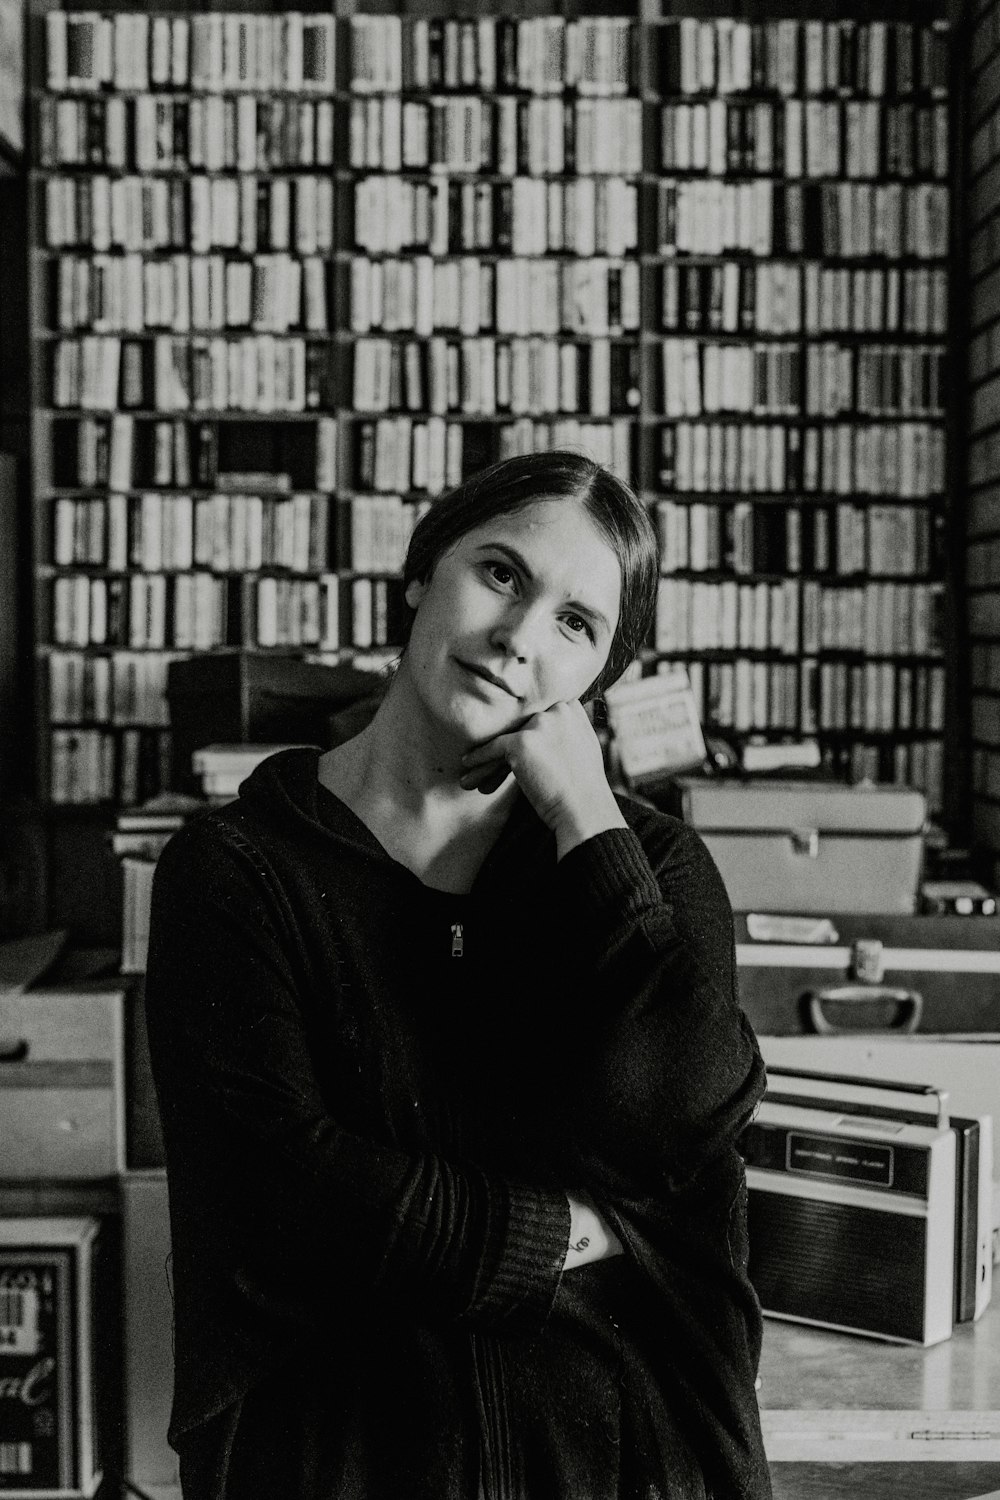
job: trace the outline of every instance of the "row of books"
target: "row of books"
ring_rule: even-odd
[[[396,416],[358,423],[352,435],[351,469],[357,489],[404,493],[412,491],[436,495],[486,464],[521,454],[567,448],[584,452],[629,482],[632,475],[632,425],[625,417],[603,422],[566,417],[551,422],[523,416],[503,423],[481,424],[430,417],[425,420]]]
[[[943,415],[945,345],[863,343],[857,346],[825,339],[808,342],[716,342],[668,335],[662,342],[662,409],[667,416],[682,418],[714,413],[792,416],[799,414],[834,417],[846,412],[876,417],[919,417]]]
[[[350,87],[354,92],[376,93],[431,89],[494,91],[515,90],[543,95],[571,88],[582,94],[600,96],[626,93],[632,84],[632,22],[621,16],[590,16],[571,19],[550,15],[520,19],[504,17],[457,18],[386,15],[355,15],[350,18]]]
[[[704,663],[707,723],[743,734],[764,730],[807,733],[924,734],[940,732],[943,727],[943,671],[901,667],[891,662],[841,663],[806,659],[799,663],[779,663],[739,658],[735,662]]]
[[[858,586],[839,586],[806,579],[802,584],[801,624],[802,651],[807,654],[825,650],[855,652],[870,656],[941,656],[943,637],[944,586],[937,582],[914,583],[872,581]]]
[[[81,802],[116,802],[127,807],[154,795],[171,781],[171,752],[168,729],[140,729],[133,727],[118,729],[88,729],[77,727],[73,729],[52,729],[49,738],[49,797],[60,805]]]
[[[176,653],[114,651],[106,656],[78,651],[53,650],[47,655],[49,719],[54,724],[78,724],[139,725],[169,728],[167,697],[167,675],[170,662],[179,659]]]
[[[792,19],[761,21],[722,16],[708,19],[670,18],[649,31],[655,43],[659,88],[664,92],[732,94],[751,91],[785,95],[851,92],[879,97],[942,92],[947,88],[947,27],[939,22]],[[569,86],[592,92],[624,92],[634,83],[629,49],[634,30],[627,18],[601,17],[568,21],[550,16],[535,21],[401,18],[394,16],[364,16],[351,18],[351,87],[375,92],[436,87],[516,88],[540,93]]]
[[[915,672],[891,662],[855,664],[820,662],[818,668],[819,701],[817,718],[819,728],[837,731],[857,731],[893,734],[900,732],[939,733],[944,729],[945,701],[943,669]]]
[[[39,99],[37,163],[46,170],[66,165],[137,171],[270,171],[296,167],[334,167],[336,130],[333,100],[252,95],[188,97],[143,93],[136,95],[113,94],[82,97],[44,95]]]
[[[334,91],[335,85],[335,25],[333,17],[292,12],[282,18],[240,13],[150,18],[142,12],[117,16],[113,22],[90,11],[48,19],[46,30],[47,85],[54,91],[114,88],[141,91],[158,87],[224,92],[244,90]],[[587,95],[625,93],[631,82],[631,25],[620,17],[590,17],[569,21],[553,16],[522,19],[483,17],[476,19],[412,18],[404,29],[400,17],[360,15],[349,18],[349,87],[356,92],[438,89],[513,90],[544,94],[570,88]]]
[[[114,176],[96,172],[83,177],[55,174],[45,180],[45,236],[49,248],[89,247],[102,252],[113,249],[134,252],[177,251],[203,255],[215,249],[234,250],[250,256],[259,250],[294,251],[303,256],[331,253],[334,247],[333,178],[312,173],[262,177],[251,174],[229,177],[194,173],[175,178],[133,174]]]
[[[817,260],[744,262],[729,260],[714,264],[668,261],[659,268],[660,326],[666,330],[789,334],[868,333],[946,334],[948,326],[949,277],[944,267],[856,266],[828,266]]]
[[[50,733],[49,795],[55,804],[113,803],[131,807],[170,785],[170,735],[168,730],[126,727],[113,730],[79,727],[52,729]]]
[[[47,18],[47,85],[53,92],[114,88],[143,92],[161,87],[222,92],[250,90],[334,91],[335,26],[332,16],[289,13],[282,17],[242,14],[150,18],[142,12],[109,17],[58,12]],[[939,22],[790,21],[757,23],[721,17],[668,22],[656,31],[660,92],[736,94],[751,91],[791,96],[846,93],[907,98],[914,93],[938,96],[947,90],[948,25]],[[544,95],[570,89],[590,95],[623,94],[634,83],[630,64],[635,31],[626,18],[596,17],[567,22],[557,16],[513,21],[415,18],[404,26],[399,16],[355,16],[350,19],[349,87],[356,92],[470,89],[484,94],[511,89]]]
[[[949,188],[937,183],[843,181],[818,183],[755,178],[740,182],[693,179],[664,179],[656,183],[656,248],[660,254],[718,257],[738,252],[763,257],[788,255],[840,259],[945,259],[949,249]]]
[[[332,93],[335,85],[335,22],[332,14],[291,11],[273,15],[259,13],[150,16],[146,11],[120,12],[109,17],[94,11],[55,11],[45,12],[46,82],[51,91],[99,90],[107,87],[138,92],[168,86],[206,91],[248,88]]]
[[[634,260],[614,261],[601,257],[567,263],[545,258],[511,257],[499,261],[470,256],[440,260],[422,254],[407,258],[374,259],[359,254],[351,260],[347,320],[351,333],[410,332],[426,337],[453,329],[468,337],[489,331],[517,335],[570,333],[596,337],[638,331],[641,325],[639,264]]]
[[[232,578],[202,571],[172,574],[134,572],[126,578],[104,578],[75,573],[58,574],[52,581],[51,640],[56,647],[119,647],[134,651],[206,651],[222,646],[301,646],[334,653],[343,645],[366,648],[399,644],[402,639],[402,592],[398,578],[359,576],[342,580],[335,571],[309,577],[246,574]]]
[[[711,582],[673,577],[660,578],[652,646],[657,652],[668,653],[747,649],[796,655],[799,647],[800,587],[797,580],[738,584],[733,580]]]
[[[381,337],[359,337],[353,347],[353,403],[356,411],[429,410],[434,414],[588,410],[595,415],[638,409],[642,397],[637,344],[595,339],[588,344],[539,338],[504,340],[483,336],[471,339],[394,340]],[[875,418],[943,416],[943,345],[846,345],[833,341],[816,341],[803,347],[798,343],[719,343],[669,336],[663,340],[661,409],[666,416],[681,418],[723,413],[763,416],[836,416],[848,411]]]
[[[509,181],[455,180],[443,176],[424,183],[389,174],[362,177],[354,183],[352,245],[372,255],[395,255],[405,251],[427,252],[437,257],[478,252],[498,253],[516,256],[554,254],[623,256],[639,247],[638,196],[635,184],[612,174],[601,178],[581,177],[569,182],[519,176]]]
[[[947,90],[949,26],[933,17],[917,21],[845,17],[841,19],[780,19],[753,21],[727,16],[704,18],[691,16],[664,21],[658,36],[659,84],[661,91],[689,94],[759,92],[785,96],[848,93],[882,97],[907,97],[915,92],[939,95]]]
[[[669,178],[655,182],[655,234],[646,250],[663,255],[728,256],[942,260],[948,255],[949,189],[937,183],[870,182],[809,183],[756,178],[741,182]],[[89,247],[96,250],[207,252],[230,249],[250,256],[260,249],[315,254],[334,250],[333,180],[313,174],[167,177],[93,173],[83,177],[55,174],[45,180],[45,235],[49,248]],[[521,176],[505,182],[413,181],[389,174],[365,177],[354,183],[352,246],[375,256],[418,250],[439,256],[481,251],[523,255],[604,253],[624,256],[639,246],[638,199],[633,186],[612,173],[602,191],[603,178],[561,183]]]
[[[264,577],[249,581],[244,638],[247,643],[267,647],[307,647],[328,653],[346,645],[363,651],[402,644],[404,603],[400,585],[396,579],[361,577],[343,580],[333,573],[318,580]]]
[[[296,329],[319,333],[328,330],[328,263],[318,256],[294,257],[285,252],[260,253],[250,257],[178,253],[156,260],[132,251],[122,254],[62,255],[55,262],[54,326],[61,331],[88,330],[98,333],[168,330],[175,332],[251,329],[256,332],[283,333]]]
[[[330,101],[305,102],[296,106],[243,94],[230,98],[185,99],[146,93],[131,100],[118,95],[102,99],[46,98],[40,110],[40,166],[84,166],[128,172],[264,172],[298,164],[386,171],[489,173],[498,175],[639,173],[642,169],[642,120],[639,100],[448,96],[404,101],[397,95],[352,101],[345,122],[345,148],[336,147],[339,132]]]
[[[712,581],[667,575],[659,580],[653,646],[658,653],[741,650],[771,651],[789,655],[811,655],[821,652],[854,653],[870,657],[914,656],[923,657],[941,655],[941,584],[873,581],[856,585],[823,583],[817,580],[789,577],[777,582]]]
[[[664,105],[660,113],[660,167],[667,172],[700,172],[720,176],[745,173],[794,178],[849,177],[947,178],[949,170],[949,108],[946,103],[886,103],[875,100],[784,99],[780,101],[738,101],[716,98],[700,102],[681,102]]]
[[[587,343],[541,336],[500,340],[489,336],[461,339],[395,340],[370,336],[359,337],[353,347],[352,407],[358,412],[403,410],[443,415],[461,412],[468,415],[582,413],[600,417],[637,409],[640,403],[639,344],[596,338]]]
[[[427,504],[404,503],[399,495],[357,495],[340,503],[342,537],[337,537],[329,496],[317,494],[270,496],[221,493],[197,496],[149,492],[133,497],[118,494],[86,499],[57,498],[53,508],[52,562],[59,568],[99,568],[122,573],[134,570],[151,573],[203,570],[219,574],[282,570],[303,574],[329,571],[340,557],[346,567],[360,572],[399,573],[412,530]]]
[[[321,572],[332,567],[336,548],[330,498],[323,494],[258,495],[221,493],[195,496],[152,491],[131,498],[119,493],[88,499],[56,498],[53,507],[52,561],[57,567],[91,566],[124,573],[132,569],[153,573],[203,569],[218,573],[257,571],[266,567],[302,573]],[[350,502],[351,507],[376,506],[379,500],[371,497]]]
[[[52,350],[52,406],[112,411],[121,406],[160,411],[194,411],[297,412],[335,407],[333,347],[297,337],[267,334],[198,336],[192,339],[160,333],[151,342],[95,333],[57,339]]]
[[[641,101],[633,98],[615,99],[458,95],[403,100],[397,93],[352,102],[348,113],[346,166],[353,169],[414,172],[488,173],[510,178],[522,175],[605,174],[640,174],[643,166]]]
[[[923,507],[890,505],[859,506],[845,501],[833,506],[774,506],[736,500],[727,504],[659,500],[653,509],[661,547],[661,573],[728,571],[738,575],[790,573],[922,577],[930,574],[937,561],[931,513]]]
[[[440,259],[427,255],[384,259],[358,255],[351,259],[345,327],[354,333],[411,331],[422,336],[455,329],[469,336],[489,330],[516,334],[574,332],[586,334],[633,331],[649,324],[641,315],[640,268],[635,258],[613,262],[597,256],[579,263],[515,256],[498,261],[473,255]],[[104,252],[85,255],[66,253],[55,259],[53,326],[64,331],[124,332],[247,329],[264,332],[329,331],[329,308],[337,303],[328,259],[277,252],[242,255],[172,253],[169,257]],[[825,267],[818,261],[668,262],[659,268],[660,327],[703,333],[946,333],[948,317],[948,279],[943,267]]]
[[[685,494],[823,496],[868,495],[918,500],[945,493],[946,437],[941,425],[915,422],[801,424],[681,421],[660,427],[654,472],[660,489]],[[464,422],[399,415],[352,423],[342,473],[338,419],[322,414],[306,429],[269,424],[264,434],[278,443],[282,468],[293,459],[299,474],[295,487],[333,493],[343,481],[362,491],[437,493],[457,483],[470,468],[510,454],[557,446],[582,446],[627,478],[633,477],[632,422],[619,418],[608,424],[569,419],[552,424],[523,419],[479,432]],[[107,488],[120,493],[157,487],[216,489],[223,480],[235,491],[292,489],[287,472],[228,473],[218,457],[219,436],[234,432],[233,422],[145,417],[117,411],[114,415],[56,419],[53,425],[52,484],[69,488]],[[230,444],[246,445],[249,433],[238,423]],[[273,469],[276,459],[270,455],[262,470]]]
[[[119,646],[138,650],[149,649],[209,650],[220,645],[239,643],[229,619],[227,580],[206,572],[192,572],[173,575],[133,573],[126,578],[106,578],[77,573],[58,574],[52,581],[51,641],[57,646]]]
[[[677,422],[660,428],[657,471],[660,488],[684,492],[805,494],[894,496],[915,499],[944,494],[946,481],[946,432],[941,424],[926,422],[867,422],[835,421],[814,425],[744,422]]]
[[[233,490],[291,490],[293,466],[296,488],[332,492],[338,488],[338,424],[335,416],[319,415],[305,427],[297,420],[288,428],[276,421],[265,428],[242,421],[237,446],[243,456],[238,463],[220,459],[219,442],[230,434],[233,423],[182,418],[138,417],[132,412],[116,411],[105,416],[57,417],[52,424],[51,483],[57,487],[109,489],[118,493],[158,485],[211,490],[224,485]],[[245,461],[248,444],[265,459],[249,478]]]

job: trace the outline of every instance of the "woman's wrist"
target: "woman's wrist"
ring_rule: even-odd
[[[606,798],[602,796],[586,807],[570,810],[560,818],[555,827],[557,861],[561,859],[580,844],[601,833],[616,828],[627,828],[627,823],[609,787]]]
[[[563,1267],[564,1271],[621,1254],[623,1250],[620,1240],[600,1213],[593,1201],[586,1192],[574,1191],[566,1194],[570,1206],[571,1216],[570,1236]]]

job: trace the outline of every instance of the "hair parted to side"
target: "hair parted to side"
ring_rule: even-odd
[[[403,589],[413,581],[427,582],[438,560],[464,535],[496,517],[513,514],[533,503],[569,499],[581,502],[614,551],[621,567],[621,609],[606,665],[584,697],[598,697],[622,675],[648,637],[655,612],[659,565],[658,536],[646,509],[629,486],[602,465],[584,455],[568,450],[549,450],[505,459],[477,472],[435,501],[412,532],[403,570]],[[412,615],[405,626],[407,639]]]

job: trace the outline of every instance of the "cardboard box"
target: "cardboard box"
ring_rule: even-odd
[[[36,1500],[92,1496],[100,1483],[95,1358],[96,1266],[99,1226],[96,1219],[26,1217],[0,1220],[0,1496]]]
[[[734,910],[743,912],[907,914],[915,911],[922,863],[926,802],[922,792],[896,785],[849,785],[837,782],[781,779],[750,782],[724,778],[680,777],[675,780],[674,810],[701,833],[721,872]]]
[[[0,995],[0,1135],[3,1176],[10,1178],[98,1178],[117,1174],[125,1166],[123,996],[120,988],[65,988]]]

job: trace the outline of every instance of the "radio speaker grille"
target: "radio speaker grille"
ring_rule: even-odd
[[[926,1221],[921,1218],[751,1189],[748,1204],[750,1251],[749,1273],[764,1310],[917,1341],[923,1338],[926,1271]]]

